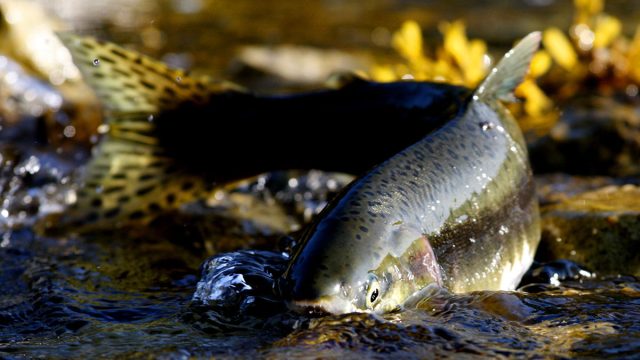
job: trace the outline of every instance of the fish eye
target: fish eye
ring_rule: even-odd
[[[374,303],[377,298],[379,293],[379,289],[376,288],[371,294],[370,298],[370,302],[373,303]]]
[[[366,300],[366,307],[369,309],[373,309],[375,305],[376,305],[380,298],[381,292],[380,283],[375,275],[371,275],[368,282]]]

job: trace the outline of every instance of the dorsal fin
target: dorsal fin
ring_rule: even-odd
[[[187,76],[183,71],[171,69],[162,63],[145,56],[110,43],[101,42],[92,38],[75,36],[70,34],[58,34],[71,53],[86,82],[93,88],[106,109],[106,121],[110,128],[96,150],[94,157],[84,170],[82,186],[78,192],[77,200],[53,225],[57,230],[68,227],[77,232],[98,228],[110,228],[123,222],[149,220],[154,213],[178,206],[193,199],[202,197],[207,184],[200,178],[181,171],[180,166],[168,155],[156,136],[154,120],[161,112],[177,107],[181,102],[204,102],[212,93],[238,88],[228,83],[214,83],[204,78],[198,79]]]
[[[514,89],[521,83],[529,69],[529,65],[534,54],[537,50],[541,40],[541,36],[540,32],[532,32],[521,40],[517,45],[507,52],[495,67],[491,70],[489,74],[477,89],[474,94],[474,100],[485,101],[497,100],[510,101],[514,100],[513,93]]]

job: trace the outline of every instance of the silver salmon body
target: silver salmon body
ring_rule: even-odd
[[[455,292],[482,290],[513,290],[531,264],[539,239],[539,217],[532,176],[522,135],[513,118],[498,100],[509,100],[514,88],[521,82],[539,42],[539,33],[531,33],[507,54],[464,106],[456,117],[382,163],[350,185],[335,201],[326,208],[312,227],[308,229],[282,280],[282,288],[294,308],[316,308],[333,313],[360,311],[386,312],[400,308],[407,299],[433,283]]]

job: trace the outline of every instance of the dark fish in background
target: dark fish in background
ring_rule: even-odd
[[[43,222],[49,230],[84,232],[130,223],[147,223],[162,212],[210,195],[212,187],[269,171],[292,169],[315,169],[361,174],[417,141],[455,116],[471,93],[468,89],[444,84],[407,82],[378,83],[355,79],[339,89],[320,90],[303,94],[264,96],[251,93],[233,84],[186,76],[182,71],[169,69],[162,63],[113,44],[66,34],[60,34],[89,85],[94,89],[105,107],[109,130],[95,150],[95,155],[84,171],[84,184],[78,192],[78,201],[64,213]]]

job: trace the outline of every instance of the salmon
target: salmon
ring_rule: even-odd
[[[305,231],[277,289],[294,309],[316,308],[333,313],[360,311],[385,312],[402,308],[406,301],[433,285],[455,292],[514,289],[531,263],[540,235],[538,207],[524,140],[516,122],[501,102],[513,100],[513,90],[522,80],[540,41],[540,33],[532,33],[506,54],[476,90],[444,84],[421,82],[378,83],[357,79],[340,88],[288,95],[260,95],[228,82],[192,77],[150,58],[110,43],[66,34],[60,35],[83,75],[105,106],[108,130],[85,169],[76,203],[45,226],[82,233],[127,224],[147,224],[157,215],[205,197],[213,188],[260,172],[294,168],[349,172],[360,176],[338,195]]]
[[[529,35],[505,55],[484,81],[462,105],[459,114],[357,179],[327,207],[307,230],[280,283],[281,291],[294,309],[318,309],[332,313],[344,313],[357,311],[386,312],[400,309],[407,300],[432,285],[441,286],[453,292],[465,292],[479,290],[513,290],[531,264],[540,236],[538,205],[523,136],[514,119],[501,102],[513,100],[512,92],[526,74],[530,61],[540,42],[540,34],[536,32]]]

